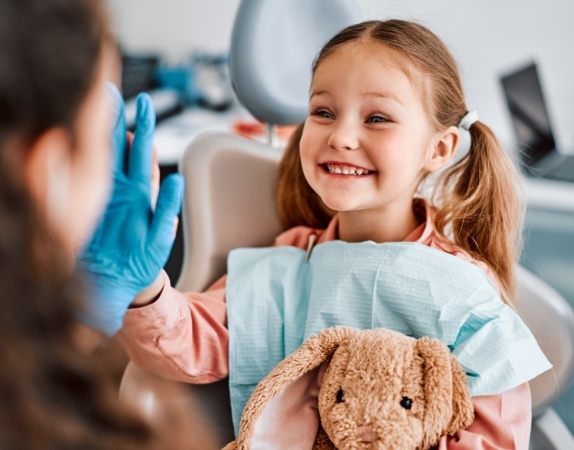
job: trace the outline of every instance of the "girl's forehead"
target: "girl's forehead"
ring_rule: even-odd
[[[354,81],[360,84],[367,81],[382,82],[379,74],[384,73],[396,80],[400,79],[402,84],[414,85],[413,70],[403,56],[396,51],[380,43],[363,40],[358,40],[343,44],[337,47],[318,63],[313,74],[312,85],[322,84],[326,80],[330,82],[340,82],[350,73],[354,74]]]
[[[375,59],[389,65],[404,71],[409,64],[407,58],[389,46],[382,42],[378,42],[369,38],[362,38],[344,43],[333,49],[330,53],[321,63],[334,59],[359,60],[364,58]]]
[[[364,61],[376,61],[388,69],[400,72],[404,75],[415,92],[422,98],[428,101],[428,96],[431,90],[430,81],[431,77],[425,75],[422,70],[410,61],[407,56],[401,53],[383,42],[377,41],[371,38],[365,37],[344,43],[336,48],[316,66],[316,70],[314,75],[321,71],[321,66],[326,63],[336,63],[344,70]],[[312,80],[315,81],[315,75]]]
[[[412,85],[420,87],[420,80],[424,78],[418,69],[403,55],[396,50],[382,43],[367,38],[363,38],[342,44],[335,48],[324,58],[316,65],[313,75],[313,81],[318,73],[326,71],[321,68],[326,65],[330,66],[328,71],[333,70],[333,66],[337,66],[338,71],[346,71],[360,65],[364,66],[365,74],[369,71],[375,71],[381,68],[395,72],[399,72],[407,78]]]

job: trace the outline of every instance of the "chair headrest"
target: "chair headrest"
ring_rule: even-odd
[[[241,103],[257,118],[266,123],[283,125],[298,123],[306,118],[308,110],[308,98],[311,76],[312,62],[322,47],[332,35],[349,25],[362,21],[362,13],[355,0],[242,0],[238,10],[233,29],[230,50],[230,72],[236,94]]]

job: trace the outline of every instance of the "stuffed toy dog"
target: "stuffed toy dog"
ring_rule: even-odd
[[[300,348],[284,360],[258,384],[243,412],[237,440],[227,445],[224,450],[246,449],[299,449],[303,450],[346,449],[375,449],[426,450],[436,445],[442,435],[451,435],[471,424],[474,417],[472,402],[467,387],[465,374],[446,346],[440,341],[424,337],[418,340],[387,329],[358,330],[347,327],[333,327],[309,338]]]

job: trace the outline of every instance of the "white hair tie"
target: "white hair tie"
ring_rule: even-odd
[[[472,110],[474,111],[468,111],[462,118],[459,122],[458,127],[468,131],[473,124],[478,121],[478,114],[476,110]]]

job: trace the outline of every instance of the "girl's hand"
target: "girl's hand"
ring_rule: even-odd
[[[154,190],[152,180],[155,180],[156,192],[159,179],[157,170],[152,167],[155,117],[151,100],[147,94],[140,94],[137,99],[136,129],[132,139],[128,138],[126,130],[123,102],[119,93],[116,89],[115,94],[120,105],[118,118],[113,135],[113,144],[116,157],[112,197],[92,239],[80,255],[79,266],[85,270],[89,283],[93,290],[84,319],[90,325],[110,335],[118,331],[121,327],[126,310],[138,294],[157,282],[158,277],[169,256],[174,239],[177,216],[181,206],[183,180],[180,174],[173,174],[166,178],[159,189],[154,211],[153,206]]]

